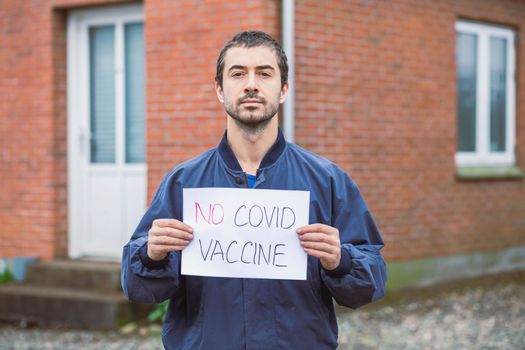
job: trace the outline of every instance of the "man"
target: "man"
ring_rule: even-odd
[[[227,114],[227,130],[219,145],[205,153],[178,166],[165,177],[153,199],[150,207],[138,226],[129,243],[124,247],[122,279],[123,288],[129,299],[136,302],[157,303],[171,299],[163,328],[163,344],[168,349],[333,349],[337,347],[337,325],[333,303],[334,298],[339,304],[356,308],[383,296],[386,277],[385,263],[379,251],[383,243],[372,217],[355,183],[336,165],[293,144],[287,143],[278,127],[278,106],[286,99],[288,66],[285,53],[275,40],[263,32],[247,31],[238,34],[225,45],[218,58],[215,88],[217,95]],[[180,274],[181,251],[193,240],[192,228],[182,222],[182,188],[215,187],[302,190],[310,191],[310,224],[297,230],[298,239],[308,255],[307,280],[250,279],[189,276]]]

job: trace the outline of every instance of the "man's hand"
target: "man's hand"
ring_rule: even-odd
[[[148,233],[147,250],[148,256],[153,260],[161,260],[165,258],[170,251],[181,251],[186,247],[193,238],[193,229],[189,226],[178,220],[174,219],[158,219],[153,221],[152,226]]]
[[[341,247],[339,233],[338,229],[324,224],[317,223],[298,228],[297,231],[302,246],[307,254],[314,256],[319,258],[322,265],[326,270],[334,270],[339,266],[341,258]]]

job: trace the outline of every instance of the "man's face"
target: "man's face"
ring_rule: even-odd
[[[236,47],[229,49],[225,55],[222,88],[216,83],[215,87],[219,101],[223,104],[228,115],[236,121],[237,125],[249,130],[257,130],[264,126],[276,115],[280,103],[284,102],[288,87],[287,83],[281,89],[281,79],[276,56],[272,49],[264,46],[250,48]]]

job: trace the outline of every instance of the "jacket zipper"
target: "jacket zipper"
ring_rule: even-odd
[[[246,172],[243,172],[245,179],[246,183],[246,187],[249,188],[250,188],[250,187],[248,179]]]

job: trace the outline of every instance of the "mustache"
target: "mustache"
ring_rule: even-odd
[[[249,93],[244,96],[240,98],[239,97],[238,103],[242,103],[247,100],[255,100],[260,103],[264,103],[267,101],[262,97],[260,97],[256,94],[258,93]]]

